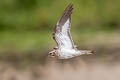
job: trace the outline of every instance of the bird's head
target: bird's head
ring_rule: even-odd
[[[52,57],[56,57],[57,51],[58,50],[53,50],[49,52],[48,55],[48,56]]]

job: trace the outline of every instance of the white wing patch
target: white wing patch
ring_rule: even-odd
[[[68,17],[68,19],[64,25],[62,26],[63,28],[62,29],[62,33],[68,34],[68,32],[70,28],[70,19]]]
[[[72,42],[69,35],[69,32],[68,32],[70,28],[70,19],[68,17],[68,19],[64,25],[63,24],[62,28],[61,32],[60,32],[55,35],[57,39],[59,45],[59,49],[60,48],[63,49],[61,48],[72,49],[73,47]]]

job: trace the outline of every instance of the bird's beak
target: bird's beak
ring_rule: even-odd
[[[50,57],[49,53],[48,56],[49,57]]]

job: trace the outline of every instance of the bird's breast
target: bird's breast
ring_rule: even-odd
[[[71,49],[62,49],[58,50],[58,58],[62,59],[66,59],[74,57],[74,56],[76,53],[77,52],[73,49],[69,50]]]

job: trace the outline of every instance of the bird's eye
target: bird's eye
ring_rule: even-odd
[[[54,56],[54,53],[49,53],[50,56]]]
[[[52,53],[49,53],[49,55],[52,55]]]

